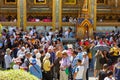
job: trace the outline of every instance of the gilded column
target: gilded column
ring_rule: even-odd
[[[17,0],[17,18],[18,18],[17,22],[17,26],[20,27],[22,27],[25,31],[26,29],[26,13],[27,15],[26,10],[26,0]]]
[[[54,23],[52,23],[54,31],[56,29],[59,29],[61,27],[62,19],[61,20],[62,16],[62,0],[53,0],[53,7],[52,14],[53,20],[51,21]]]
[[[20,27],[20,0],[17,0],[17,27]]]
[[[96,19],[97,15],[96,17],[97,13],[97,0],[89,0],[90,2],[89,1],[90,6],[89,4],[90,10],[89,9],[90,13],[90,16],[93,22],[93,29],[96,30]]]

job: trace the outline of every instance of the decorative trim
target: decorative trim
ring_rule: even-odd
[[[42,0],[38,2],[36,1],[38,0],[34,0],[34,4],[46,4],[46,0],[43,0],[42,2]]]
[[[97,0],[97,4],[100,5],[105,5],[106,4],[106,0]]]
[[[68,0],[64,0],[64,4],[68,4],[72,5],[70,4],[75,5],[76,4],[76,0],[71,0],[71,2]]]
[[[12,2],[8,2],[8,0],[5,0],[5,4],[17,4],[17,0],[15,0],[15,2],[10,1]]]

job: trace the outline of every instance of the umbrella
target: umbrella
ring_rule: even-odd
[[[99,50],[104,51],[105,50],[109,52],[110,48],[109,46],[103,45],[97,45],[92,49],[96,51]]]

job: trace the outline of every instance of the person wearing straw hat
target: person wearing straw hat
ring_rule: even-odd
[[[69,72],[68,69],[70,65],[70,61],[68,57],[67,52],[65,49],[62,53],[62,60],[60,62],[60,80],[68,80],[68,76]]]
[[[6,51],[6,55],[4,57],[6,68],[8,71],[10,69],[10,65],[12,61],[11,52],[13,51],[9,48],[7,48]]]

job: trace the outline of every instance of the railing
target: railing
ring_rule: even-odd
[[[52,22],[27,22],[27,26],[52,26]],[[120,26],[120,22],[114,22],[110,21],[112,22],[108,21],[110,22],[97,22],[97,26]],[[0,22],[0,24],[2,24],[4,26],[17,26],[17,22]],[[62,22],[62,26],[74,26],[76,25],[69,22]]]
[[[75,26],[75,24],[68,22],[62,22],[62,26]]]
[[[52,22],[27,22],[27,26],[52,26]]]
[[[6,26],[17,26],[17,22],[0,22],[1,25]]]
[[[112,22],[108,21],[110,22],[97,22],[97,26],[120,26],[120,22],[114,22],[110,21]]]

